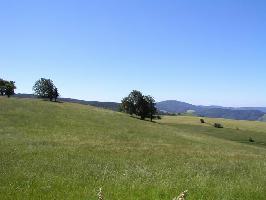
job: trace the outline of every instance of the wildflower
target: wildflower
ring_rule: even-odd
[[[99,200],[104,200],[103,191],[102,193],[102,188],[100,188],[98,194],[97,193],[98,199]]]
[[[188,190],[187,190],[183,192],[179,195],[179,196],[173,199],[174,200],[185,200],[186,196],[187,198]]]

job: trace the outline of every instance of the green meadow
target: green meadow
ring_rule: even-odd
[[[266,194],[266,122],[239,121],[218,119],[205,119],[208,124],[201,124],[198,117],[185,116],[165,117],[155,122],[142,121],[125,114],[83,105],[67,103],[54,103],[42,100],[7,98],[0,97],[0,199],[62,199],[97,200],[97,191],[102,188],[106,200],[171,200],[182,191],[189,190],[188,200],[241,200],[248,199],[265,200]],[[223,124],[224,129],[217,129],[210,125],[216,122]],[[250,137],[254,138],[254,142],[249,142]]]

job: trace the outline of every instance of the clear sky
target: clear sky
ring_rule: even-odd
[[[0,77],[16,81],[19,93],[32,93],[32,87],[35,81],[41,77],[51,78],[59,89],[61,96],[89,100],[112,101],[119,101],[133,89],[141,90],[145,94],[152,94],[157,101],[175,99],[195,104],[233,106],[266,106],[266,0],[93,0],[0,0]]]

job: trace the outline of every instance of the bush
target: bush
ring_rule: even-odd
[[[214,127],[217,128],[223,128],[222,124],[218,123],[214,123]]]
[[[253,142],[252,143],[256,141],[251,137],[249,137],[249,142]]]
[[[205,123],[204,119],[200,119],[201,124],[202,123]]]

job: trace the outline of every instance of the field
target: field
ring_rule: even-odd
[[[97,200],[97,190],[102,186],[105,200],[171,200],[182,191],[189,189],[189,200],[237,200],[249,199],[264,200],[266,195],[266,123],[261,122],[238,121],[218,119],[204,119],[209,123],[217,122],[223,124],[225,128],[217,129],[208,124],[200,124],[198,117],[166,117],[154,123],[139,120],[124,114],[83,105],[67,103],[52,103],[40,100],[5,98],[0,97],[0,199],[72,199]],[[254,144],[248,141],[249,137],[255,139]]]

